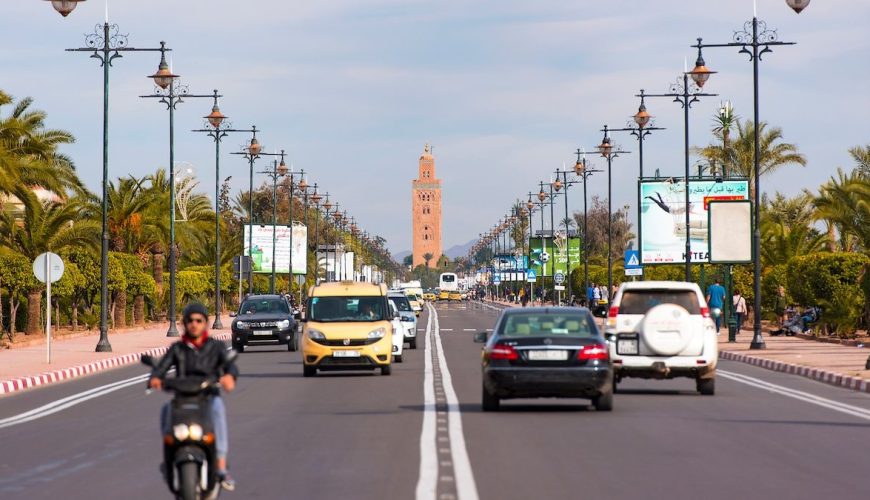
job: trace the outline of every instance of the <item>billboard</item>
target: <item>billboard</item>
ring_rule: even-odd
[[[685,182],[681,179],[670,178],[665,180],[645,181],[640,182],[640,222],[639,227],[640,239],[641,264],[670,264],[685,263],[685,251],[686,231]],[[709,261],[708,205],[710,201],[731,201],[748,199],[748,182],[744,180],[689,180],[689,229],[691,261],[700,263]]]
[[[500,254],[495,256],[493,260],[494,268],[497,271],[522,271],[526,269],[528,261],[526,256],[517,256],[506,254]]]
[[[555,240],[551,237],[532,237],[530,243],[529,268],[535,271],[538,276],[553,276],[556,271],[568,275],[567,266],[570,251],[571,270],[579,267],[581,263],[581,239],[576,236],[566,238],[557,236]]]
[[[708,204],[710,249],[709,260],[713,263],[747,263],[752,262],[752,210],[751,201],[713,201]]]
[[[253,237],[251,241],[250,226],[244,225],[244,250],[246,254],[250,251],[253,270],[254,273],[272,273],[272,253],[273,231],[275,244],[275,272],[279,274],[288,274],[290,270],[290,253],[291,237],[290,226],[253,225]],[[306,274],[307,268],[307,226],[294,222],[292,234],[293,256],[293,274]]]

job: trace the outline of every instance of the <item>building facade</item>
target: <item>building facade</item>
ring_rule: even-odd
[[[418,178],[412,181],[412,195],[413,267],[426,263],[426,254],[432,254],[428,264],[432,268],[437,267],[437,263],[442,254],[442,241],[441,230],[442,212],[441,181],[435,177],[435,162],[429,144],[426,144],[423,152],[419,159],[418,170]]]

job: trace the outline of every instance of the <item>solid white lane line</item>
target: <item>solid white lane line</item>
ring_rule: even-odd
[[[10,417],[0,420],[0,429],[31,421],[48,416],[84,402],[136,384],[140,384],[146,381],[149,375],[144,374],[88,390],[47,404],[40,407],[15,416]]]
[[[454,330],[452,329],[439,329],[439,331],[447,331],[451,332]]]
[[[835,411],[867,420],[870,420],[870,409],[864,408],[843,403],[825,398],[809,393],[770,383],[763,380],[738,373],[723,370],[719,369],[716,374],[725,378],[761,389],[766,390],[788,397],[826,408]]]
[[[439,332],[440,328],[437,313],[434,313],[434,334],[444,391],[448,404],[448,421],[453,467],[455,478],[455,486],[459,500],[478,500],[478,494],[474,477],[464,439],[459,402],[452,383],[452,378],[446,360]]]
[[[436,444],[436,409],[432,355],[432,344],[429,337],[432,325],[433,308],[429,305],[429,314],[425,331],[424,364],[424,407],[422,427],[420,438],[420,465],[418,481],[416,488],[416,500],[435,500],[437,489],[438,465],[438,455]]]
[[[472,332],[476,331],[475,329],[465,328],[462,330],[465,332]]]

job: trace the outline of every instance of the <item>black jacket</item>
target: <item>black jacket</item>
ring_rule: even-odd
[[[229,374],[236,378],[238,377],[238,370],[234,363],[227,363],[227,356],[228,352],[224,342],[209,337],[200,349],[193,348],[182,340],[171,345],[166,354],[162,357],[153,370],[151,376],[163,379],[171,368],[176,368],[176,377],[203,377],[216,382],[223,374]]]

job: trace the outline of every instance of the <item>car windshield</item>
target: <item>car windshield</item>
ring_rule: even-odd
[[[385,303],[382,297],[370,296],[362,297],[315,297],[310,300],[309,317],[312,321],[321,322],[359,322],[382,321],[385,317],[384,309]]]
[[[625,290],[622,295],[619,310],[619,314],[637,314],[641,315],[645,314],[652,308],[661,304],[675,304],[683,307],[691,314],[700,314],[700,306],[697,295],[694,291],[690,290],[658,289],[649,289],[647,290],[639,289],[637,290]]]
[[[582,337],[592,337],[597,335],[597,331],[591,318],[587,315],[572,313],[526,313],[508,315],[503,322],[498,335],[506,337],[528,337],[551,336]]]
[[[249,298],[244,300],[240,308],[240,314],[270,313],[281,314],[289,314],[289,309],[286,300],[279,298]]]
[[[389,297],[391,302],[396,306],[399,311],[409,312],[412,310],[409,302],[406,297]]]

